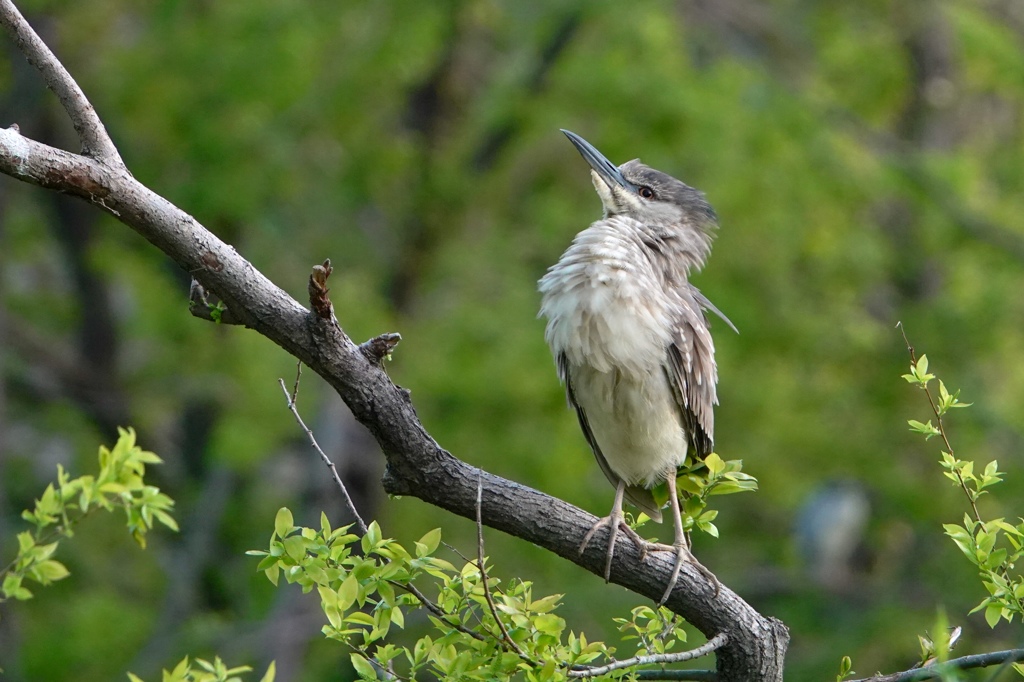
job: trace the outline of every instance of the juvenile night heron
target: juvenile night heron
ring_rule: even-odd
[[[598,521],[581,541],[581,554],[599,529],[609,528],[604,579],[609,579],[616,538],[621,529],[641,551],[676,551],[674,570],[664,600],[674,586],[682,561],[691,561],[713,581],[713,577],[691,556],[676,490],[676,471],[690,457],[700,459],[712,451],[717,377],[714,348],[705,311],[712,311],[736,329],[687,278],[690,272],[704,267],[718,219],[701,192],[635,159],[617,167],[579,135],[562,130],[592,168],[592,181],[603,204],[604,216],[577,235],[567,250],[538,283],[542,298],[540,314],[547,318],[545,337],[585,437],[600,466],[616,489],[612,513]],[[623,521],[623,498],[660,523],[663,513],[650,488],[666,481],[675,530],[674,546],[647,543]]]

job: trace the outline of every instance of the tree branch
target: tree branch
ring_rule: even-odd
[[[709,654],[724,646],[728,641],[728,637],[722,633],[712,638],[704,644],[694,649],[684,652],[639,656],[619,661],[602,666],[579,671],[574,670],[568,672],[568,678],[589,678],[630,667],[643,665],[681,662],[695,659]]]
[[[124,163],[96,112],[81,89],[48,47],[32,29],[11,0],[0,0],[0,21],[19,49],[31,64],[40,71],[46,84],[57,96],[68,115],[79,137],[82,147],[82,154],[114,167],[124,168]]]
[[[603,575],[605,549],[595,542],[582,556],[578,550],[581,539],[597,518],[561,500],[468,465],[440,447],[420,423],[407,391],[394,385],[378,362],[394,336],[363,349],[352,342],[335,320],[324,290],[315,292],[316,315],[311,313],[185,212],[137,181],[105,144],[110,141],[77,86],[7,0],[0,0],[0,18],[29,58],[53,84],[69,112],[80,127],[87,156],[72,154],[23,137],[15,127],[0,130],[0,171],[30,183],[84,198],[135,230],[217,296],[238,323],[257,331],[324,377],[378,441],[388,462],[382,485],[389,494],[412,496],[469,519],[476,519],[478,485],[482,523],[542,547],[598,575]],[[710,638],[723,634],[728,643],[716,652],[718,681],[780,680],[789,632],[779,620],[764,617],[724,585],[719,591],[693,564],[686,563],[667,605]],[[660,598],[672,570],[672,561],[655,553],[642,558],[632,542],[619,540],[610,580],[652,600]]]
[[[943,671],[982,668],[1024,661],[1024,648],[1015,649],[965,656],[950,660],[943,664],[935,664],[924,667],[886,675],[878,675],[868,678],[854,680],[850,682],[911,682],[941,678]]]

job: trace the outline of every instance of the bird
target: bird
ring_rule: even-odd
[[[562,130],[591,168],[592,181],[603,207],[603,216],[578,233],[556,263],[549,268],[537,284],[542,297],[539,316],[546,318],[545,336],[571,408],[575,409],[582,432],[604,474],[615,488],[613,509],[593,525],[578,547],[581,555],[599,529],[609,528],[604,577],[609,580],[617,535],[623,531],[645,557],[648,551],[675,551],[675,564],[662,604],[673,590],[683,560],[691,562],[718,586],[717,579],[693,557],[682,521],[676,479],[678,470],[690,458],[701,460],[714,449],[714,407],[717,403],[717,368],[708,312],[716,314],[734,330],[735,326],[689,280],[690,274],[704,268],[718,225],[717,216],[702,192],[635,159],[617,166],[578,134]],[[673,546],[646,542],[624,521],[624,499],[660,523],[663,513],[651,489],[663,482],[667,483],[675,536]]]

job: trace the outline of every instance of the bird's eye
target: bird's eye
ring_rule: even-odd
[[[645,186],[640,186],[638,189],[638,193],[642,198],[649,199],[653,198],[655,196],[655,192],[652,188]]]

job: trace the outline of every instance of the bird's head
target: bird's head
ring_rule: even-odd
[[[592,145],[576,134],[563,129],[563,133],[567,136],[591,167],[594,186],[602,202],[606,217],[618,215],[631,217],[646,225],[695,231],[709,237],[717,225],[717,217],[702,192],[665,173],[652,168],[635,159],[617,167]]]

